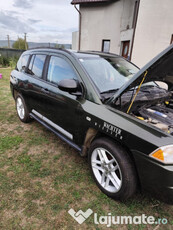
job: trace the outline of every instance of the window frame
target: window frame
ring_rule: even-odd
[[[18,61],[19,63],[20,61],[21,67],[19,70],[16,64],[16,70],[20,72],[25,73],[28,66],[28,64],[30,60],[30,54],[25,54],[21,55],[21,56]],[[22,60],[24,56],[29,56],[26,64],[25,69],[22,69]],[[18,64],[18,63],[17,62],[17,64]]]
[[[25,72],[25,73],[30,75],[33,76],[33,75],[28,72],[29,68],[32,58],[33,56],[34,58],[35,59],[34,55],[35,57],[35,54],[30,54],[29,62],[28,63],[27,68]],[[33,67],[33,62],[32,65]],[[34,61],[34,60],[33,59],[33,61]],[[31,67],[31,69],[32,69],[32,68]]]
[[[173,44],[173,33],[171,36],[170,45]]]
[[[70,58],[69,60],[66,56],[58,54],[50,54],[48,60],[47,59],[47,64],[45,73],[46,77],[45,78],[46,82],[58,88],[58,84],[53,82],[50,82],[48,79],[48,73],[50,61],[52,56],[55,57],[61,58],[62,59],[68,63],[74,71],[76,75],[76,77],[78,81],[80,84],[81,86],[81,82],[83,86],[84,85],[82,79],[81,80],[80,76],[72,62],[71,63]]]
[[[48,53],[32,53],[31,52],[30,57],[28,61],[27,67],[25,73],[31,77],[33,77],[37,79],[44,80],[45,80],[45,69],[48,55],[46,54]],[[31,62],[33,55],[34,57],[31,70],[32,70],[34,62],[36,55],[43,55],[45,56],[45,60],[43,65],[42,76],[40,77],[34,74],[33,75],[30,73],[28,71],[29,66]]]
[[[101,51],[107,53],[111,52],[110,51],[110,47],[111,41],[110,39],[103,39],[102,42],[102,47]],[[109,51],[104,51],[104,44],[105,42],[109,42]]]
[[[87,88],[85,83],[83,79],[82,79],[78,70],[75,66],[75,65],[70,58],[69,59],[66,55],[58,53],[49,53],[47,56],[47,58],[45,64],[44,81],[51,86],[56,87],[57,90],[63,95],[65,95],[69,97],[69,95],[74,96],[72,97],[76,97],[76,96],[63,91],[58,88],[58,84],[56,84],[47,80],[49,65],[51,57],[52,56],[58,57],[63,59],[68,62],[68,63],[72,68],[76,74],[76,76],[82,90],[82,98],[86,99],[87,93]]]

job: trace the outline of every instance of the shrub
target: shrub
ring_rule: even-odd
[[[9,64],[11,68],[15,68],[18,60],[18,57],[16,56],[9,58]]]
[[[0,56],[0,65],[2,65],[4,67],[9,66],[9,58],[8,58],[4,56]]]
[[[15,68],[16,65],[19,57],[16,56],[12,57],[0,56],[0,66],[4,67],[8,67],[9,66],[13,68]]]

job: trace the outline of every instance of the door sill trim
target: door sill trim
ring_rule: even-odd
[[[46,123],[46,120],[44,120],[40,117],[43,115],[39,116],[39,117],[32,113],[28,114],[30,115],[30,117],[34,119],[40,123],[49,130],[51,131],[61,139],[77,150],[80,152],[83,150],[71,140],[69,139],[65,136],[59,132],[53,127],[50,124]]]
[[[70,139],[73,139],[73,135],[67,131],[65,130],[64,129],[53,122],[39,113],[35,110],[33,108],[32,113],[34,114],[39,118],[44,121],[44,122],[48,124],[52,127],[57,130],[61,133],[66,136]]]

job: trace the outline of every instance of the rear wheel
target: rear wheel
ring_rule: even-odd
[[[101,138],[95,140],[91,145],[89,153],[89,161],[91,172],[99,188],[107,195],[115,199],[120,200],[124,200],[130,197],[135,193],[137,185],[136,173],[134,168],[133,163],[127,152],[118,144],[114,142],[107,138]]]
[[[21,94],[18,94],[15,100],[16,102],[16,108],[18,116],[21,121],[25,123],[28,123],[31,119],[29,115],[29,112],[24,99]]]

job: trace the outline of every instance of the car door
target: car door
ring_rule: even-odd
[[[29,96],[28,99],[30,110],[36,110],[41,114],[45,115],[44,112],[45,112],[44,108],[45,104],[45,92],[41,92],[44,90],[42,89],[46,89],[46,83],[43,79],[44,71],[44,64],[46,60],[46,54],[38,53],[37,54],[33,54],[30,59],[30,62],[27,70],[26,71],[28,81],[27,88],[27,92]]]
[[[58,88],[58,82],[65,79],[74,79],[80,82],[82,82],[77,72],[72,64],[69,59],[62,55],[51,55],[50,58],[48,67],[47,72],[47,84],[45,85],[45,89],[42,89],[42,94],[44,94],[44,103],[42,103],[42,107],[44,104],[44,108],[42,108],[44,116],[44,120],[51,126],[68,138],[75,142],[78,140],[80,123],[80,118],[83,114],[82,103],[84,103],[83,97],[79,97],[62,91]]]
[[[22,94],[25,99],[25,102],[28,107],[29,100],[28,102],[29,94],[28,96],[27,86],[28,82],[25,72],[27,68],[28,64],[28,63],[30,56],[29,54],[25,54],[23,55],[22,55],[19,59],[17,63],[16,69],[14,70],[12,75],[11,75],[16,85],[17,83],[18,85],[19,90],[20,88],[20,93]],[[17,75],[17,79],[16,77]]]

